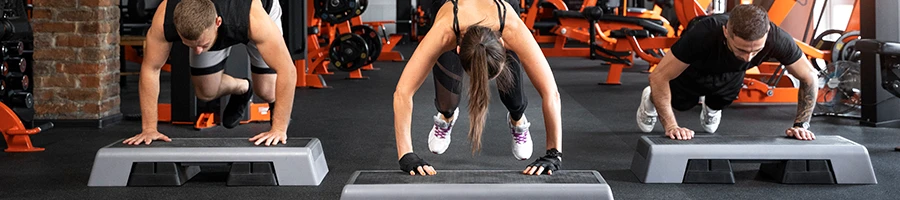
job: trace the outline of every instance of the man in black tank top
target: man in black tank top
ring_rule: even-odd
[[[671,48],[671,53],[665,56],[656,70],[650,76],[650,86],[643,90],[641,103],[636,114],[637,123],[642,131],[649,132],[653,130],[658,115],[668,137],[672,139],[687,140],[692,138],[695,133],[691,130],[680,126],[676,121],[672,110],[687,111],[702,101],[701,126],[706,132],[713,133],[717,130],[722,115],[721,110],[735,100],[743,86],[743,77],[748,69],[772,58],[783,64],[791,75],[800,81],[798,104],[798,112],[792,123],[785,123],[786,135],[803,140],[813,140],[816,136],[807,129],[817,94],[817,79],[811,64],[790,35],[768,20],[767,13],[758,7],[751,5],[738,5],[729,14],[725,14],[697,17],[690,22],[680,38]]]
[[[296,81],[296,72],[284,40],[281,25],[281,8],[277,0],[164,0],[157,9],[146,37],[145,57],[142,64],[140,87],[140,98],[143,118],[142,133],[126,140],[122,143],[137,145],[144,143],[149,144],[154,140],[171,141],[168,137],[157,131],[157,101],[159,90],[159,75],[161,68],[165,63],[173,42],[179,42],[189,47],[189,60],[194,88],[197,98],[204,101],[213,100],[225,95],[230,95],[230,100],[223,113],[222,123],[225,128],[232,128],[238,125],[254,93],[270,104],[272,125],[270,130],[249,139],[257,144],[273,145],[286,142],[286,131],[292,106]],[[251,63],[252,79],[257,84],[251,84],[250,79],[237,79],[223,73],[225,63],[231,47],[237,44],[246,44]],[[275,104],[276,100],[283,103]]]

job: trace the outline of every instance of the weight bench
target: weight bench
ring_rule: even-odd
[[[368,200],[387,199],[487,199],[495,200],[502,199],[518,200],[525,199],[614,199],[609,186],[598,172],[591,170],[562,170],[550,175],[531,176],[522,174],[521,171],[507,170],[443,170],[431,177],[413,176],[398,170],[365,170],[355,172],[343,190],[340,200],[347,200],[364,199]]]
[[[856,48],[860,51],[870,53],[876,53],[880,58],[881,64],[880,68],[882,77],[882,88],[895,96],[900,97],[900,58],[900,43],[896,42],[887,42],[870,39],[862,39],[856,43]]]
[[[591,8],[585,8],[585,12],[579,11],[557,10],[553,10],[553,16],[559,18],[569,18],[584,19],[596,22],[614,22],[637,25],[648,31],[656,35],[664,35],[668,34],[668,30],[663,26],[663,22],[660,20],[648,19],[637,17],[613,15],[608,15],[593,13],[595,9]]]
[[[208,165],[231,166],[227,184],[231,186],[242,185],[314,186],[320,185],[328,170],[321,143],[317,138],[289,138],[286,143],[275,146],[256,146],[246,138],[172,138],[172,142],[157,141],[149,145],[130,145],[122,144],[122,139],[100,149],[96,156],[89,181],[88,186],[179,186],[201,171],[199,166]]]
[[[734,183],[730,162],[750,162],[761,163],[760,172],[768,175],[783,183],[814,184],[877,184],[873,168],[867,150],[864,146],[840,136],[817,136],[816,140],[806,141],[777,136],[697,136],[687,141],[673,140],[664,136],[641,136],[630,168],[642,183]]]

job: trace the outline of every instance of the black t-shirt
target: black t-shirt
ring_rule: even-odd
[[[790,35],[774,24],[770,23],[769,33],[763,49],[749,62],[745,62],[735,56],[733,52],[728,48],[723,30],[728,20],[728,14],[719,14],[709,16],[699,17],[693,20],[681,37],[670,49],[671,53],[679,60],[690,65],[676,80],[688,86],[722,87],[732,85],[742,79],[746,70],[772,58],[785,65],[791,64],[800,59],[803,54]]]
[[[249,42],[249,16],[252,0],[212,0],[218,15],[222,17],[222,23],[217,30],[218,34],[214,43],[209,50],[214,51],[221,50],[236,44],[245,44]],[[168,42],[177,42],[182,40],[177,32],[173,20],[175,6],[182,0],[168,0],[166,7],[163,29],[165,37]],[[274,1],[272,0],[261,0],[266,12],[269,12]]]

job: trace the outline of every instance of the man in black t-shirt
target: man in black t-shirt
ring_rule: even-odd
[[[142,132],[122,142],[131,145],[150,144],[153,140],[172,141],[168,137],[157,130],[157,103],[159,92],[159,79],[160,71],[167,59],[174,43],[183,43],[190,50],[176,53],[188,54],[189,65],[195,96],[202,101],[210,101],[230,94],[228,103],[222,113],[221,122],[224,128],[233,128],[240,124],[241,119],[254,94],[270,104],[271,126],[269,130],[250,138],[256,145],[270,145],[285,144],[287,139],[286,133],[293,104],[297,74],[283,37],[281,18],[282,12],[279,2],[275,0],[163,0],[157,9],[147,34],[139,84],[142,119]],[[248,57],[250,62],[251,79],[236,78],[223,73],[232,45],[246,44]]]
[[[793,123],[785,132],[787,136],[803,140],[812,140],[816,138],[808,128],[817,92],[817,80],[812,66],[789,34],[769,21],[766,11],[752,5],[739,5],[734,8],[731,13],[699,17],[691,21],[679,40],[671,48],[671,52],[662,59],[657,69],[649,76],[650,86],[644,89],[640,106],[637,112],[637,124],[644,133],[652,131],[658,117],[665,129],[665,134],[672,139],[689,140],[695,135],[692,130],[678,125],[672,110],[686,111],[694,107],[698,102],[702,100],[701,122],[702,128],[709,133],[715,133],[721,119],[721,110],[732,103],[737,97],[743,85],[743,80],[746,70],[772,57],[785,65],[788,72],[800,81],[798,100],[798,111]]]

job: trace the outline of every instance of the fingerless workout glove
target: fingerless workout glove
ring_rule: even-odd
[[[426,160],[420,159],[417,155],[417,154],[411,152],[404,155],[399,161],[400,169],[405,172],[416,171],[418,167],[422,166],[431,165],[424,161]]]
[[[527,166],[540,167],[544,167],[542,174],[546,174],[550,171],[557,171],[561,166],[561,159],[562,153],[557,150],[558,149],[552,148],[554,149],[547,150],[546,155],[537,159],[532,163]]]

